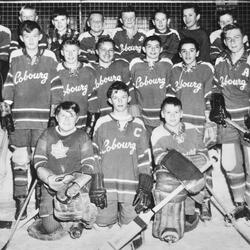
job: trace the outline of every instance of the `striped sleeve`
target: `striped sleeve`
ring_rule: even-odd
[[[47,150],[47,131],[45,131],[40,137],[38,140],[35,151],[34,156],[34,167],[37,172],[37,170],[40,166],[41,167],[47,168],[48,163]]]
[[[0,26],[0,59],[4,61],[8,61],[9,53],[10,41],[11,33],[9,29],[8,28],[1,25]]]
[[[6,102],[7,101],[8,104],[12,104],[14,99],[14,94],[15,86],[13,81],[12,66],[9,71],[5,82],[3,88],[3,94],[2,92],[3,98]]]

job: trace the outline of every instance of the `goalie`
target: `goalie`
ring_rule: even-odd
[[[90,200],[96,202],[101,197],[105,197],[106,191],[99,185],[98,178],[99,174],[95,158],[93,153],[92,142],[84,131],[76,128],[75,125],[78,118],[79,106],[73,102],[63,102],[56,107],[55,114],[59,126],[49,128],[42,134],[38,141],[34,157],[34,164],[38,178],[42,181],[39,209],[40,218],[35,221],[28,229],[29,236],[43,240],[53,240],[61,238],[68,232],[72,238],[80,238],[83,228],[90,229],[95,221],[97,210],[96,206]],[[87,184],[91,179],[91,185]]]
[[[203,142],[203,136],[192,124],[181,122],[182,112],[182,105],[180,100],[175,97],[167,97],[163,102],[161,108],[161,115],[165,122],[153,130],[151,139],[156,166],[154,173],[156,183],[153,192],[154,199],[156,205],[183,182],[187,188],[180,193],[160,211],[156,213],[153,224],[153,236],[169,243],[174,243],[183,237],[184,233],[190,231],[196,227],[199,221],[199,216],[195,209],[195,202],[201,203],[204,196],[204,191],[205,179],[203,175],[198,169],[207,164],[208,160],[207,151]]]

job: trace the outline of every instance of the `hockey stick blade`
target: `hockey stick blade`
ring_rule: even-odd
[[[109,240],[108,239],[108,243],[113,249],[118,250],[120,249],[133,239],[133,238],[143,230],[146,229],[147,225],[149,224],[150,220],[155,213],[156,213],[163,207],[178,194],[185,188],[183,185],[180,185],[164,199],[159,203],[151,210],[145,213],[139,215],[132,221],[128,224],[123,226],[114,236],[114,237]],[[214,160],[208,162],[201,170],[201,172],[205,172],[212,164],[216,159],[212,159]]]
[[[220,211],[223,215],[224,217],[228,217],[230,220],[233,226],[236,230],[243,238],[249,245],[250,243],[250,229],[248,226],[248,232],[245,232],[244,229],[240,223],[236,220],[235,219],[230,213],[223,203],[214,191],[207,185],[206,186],[206,187],[213,197],[214,199],[221,208]],[[222,208],[222,212],[221,210]]]

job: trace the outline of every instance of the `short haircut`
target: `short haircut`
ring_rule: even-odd
[[[172,105],[180,107],[181,110],[182,108],[182,104],[180,100],[181,99],[179,99],[176,97],[166,97],[162,103],[161,106],[161,111],[163,111],[166,105]]]
[[[96,49],[98,50],[100,48],[101,44],[102,44],[106,42],[108,42],[112,43],[114,50],[115,48],[115,43],[113,39],[108,36],[102,36],[104,37],[100,37],[96,44]]]
[[[157,35],[151,35],[153,36],[146,37],[143,42],[143,47],[146,47],[148,42],[151,41],[158,41],[160,45],[161,46],[162,46],[162,42],[160,37]]]
[[[235,24],[229,24],[224,27],[223,26],[221,37],[223,41],[226,37],[226,35],[227,31],[235,29],[239,29],[243,37],[245,34],[245,32],[243,28],[237,23],[233,23]]]
[[[152,21],[153,19],[154,21],[156,14],[161,13],[165,15],[168,20],[170,17],[170,13],[165,9],[156,9],[153,13],[152,17]]]
[[[88,16],[87,21],[89,21],[91,16],[91,15],[96,14],[98,14],[102,16],[102,21],[104,21],[104,16],[102,12],[100,11],[91,11]]]
[[[23,11],[23,10],[27,9],[34,10],[36,14],[36,9],[34,5],[30,4],[26,4],[22,6],[19,12],[19,15],[21,15]]]
[[[54,9],[54,10],[51,17],[52,19],[52,20],[58,16],[64,16],[68,17],[69,16],[67,11],[66,8],[58,8]]]
[[[120,13],[120,17],[122,17],[122,14],[126,12],[134,12],[136,17],[137,15],[137,13],[134,7],[130,5],[122,9]]]
[[[178,47],[178,51],[180,54],[183,45],[186,44],[194,44],[195,47],[198,52],[199,50],[199,46],[198,42],[194,39],[190,37],[186,37],[182,39],[181,39]]]
[[[233,19],[234,21],[235,17],[233,11],[229,9],[221,9],[223,10],[218,10],[216,14],[217,18],[217,22],[221,21],[220,20],[220,17],[224,15],[230,15]]]
[[[129,92],[129,88],[124,82],[120,81],[116,81],[108,88],[107,93],[107,98],[111,98],[113,91],[114,91],[118,92],[116,91],[121,90],[127,93],[129,97],[130,93]]]
[[[58,115],[59,114],[61,110],[65,110],[65,111],[69,110],[73,110],[77,115],[80,111],[80,108],[78,104],[74,102],[70,101],[66,101],[61,103],[56,107],[55,111],[55,115]]]
[[[67,39],[63,40],[63,41],[61,45],[61,47],[62,49],[64,45],[74,45],[80,48],[80,42],[78,40],[74,39]]]
[[[196,14],[196,15],[200,14],[200,10],[199,6],[195,3],[186,3],[182,5],[181,10],[182,15],[184,13],[182,12],[186,9],[194,9],[194,11]]]
[[[22,35],[23,35],[24,31],[28,32],[26,33],[30,33],[35,29],[39,29],[37,30],[41,33],[42,32],[41,29],[40,25],[37,22],[33,21],[27,20],[23,22],[22,22],[19,27],[19,34]]]

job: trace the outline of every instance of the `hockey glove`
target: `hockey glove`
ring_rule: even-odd
[[[71,175],[56,175],[52,174],[47,177],[47,183],[49,187],[56,192],[64,189],[69,185],[67,184],[75,178]]]
[[[211,98],[211,102],[210,100],[211,105],[211,109],[209,117],[210,120],[220,125],[223,125],[225,128],[226,126],[225,118],[231,118],[230,114],[227,111],[225,107],[225,103],[223,95],[220,93],[212,93]]]
[[[139,182],[135,197],[133,202],[133,206],[135,206],[135,209],[136,213],[140,213],[140,212],[145,210],[151,205],[152,201],[152,196],[151,192],[153,185],[153,179],[150,175],[144,174],[140,174],[139,177]]]
[[[96,206],[101,208],[102,209],[106,207],[107,207],[107,202],[106,189],[104,188],[103,175],[104,174],[98,173],[94,174],[93,173],[92,178],[91,185],[89,194],[91,202],[95,204]]]
[[[14,123],[12,117],[10,105],[9,106],[6,102],[2,102],[0,103],[1,119],[1,126],[4,131],[6,129],[8,133],[9,134],[15,130],[14,125]]]
[[[50,116],[47,127],[49,128],[52,127],[56,127],[58,123],[55,117],[53,115],[51,118]]]

